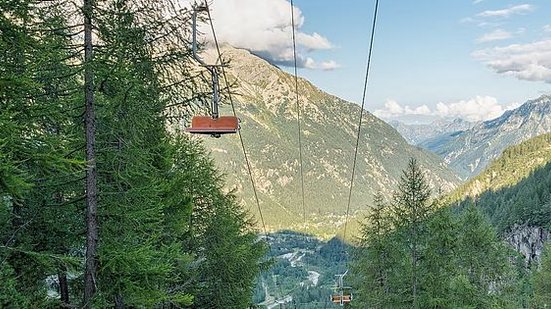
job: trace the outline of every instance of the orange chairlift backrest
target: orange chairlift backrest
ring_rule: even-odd
[[[341,304],[350,303],[352,299],[352,295],[347,295],[333,294],[331,297],[331,301],[336,304]]]

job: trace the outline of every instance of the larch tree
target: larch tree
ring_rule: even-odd
[[[75,306],[88,307],[151,307],[174,308],[187,306],[202,307],[210,305],[247,307],[251,302],[255,277],[264,266],[262,258],[266,252],[265,242],[259,239],[250,215],[241,209],[234,196],[223,189],[223,179],[216,171],[204,148],[198,142],[183,137],[177,129],[206,99],[201,72],[192,61],[189,43],[191,23],[189,10],[174,1],[87,0],[81,3],[59,0],[41,2],[16,0],[0,3],[0,175],[0,307],[10,308]]]
[[[398,190],[394,195],[391,205],[393,213],[393,224],[406,246],[405,250],[408,256],[408,266],[402,277],[409,279],[408,287],[403,296],[405,301],[410,303],[413,308],[419,308],[419,296],[420,292],[421,276],[419,263],[422,258],[424,239],[427,234],[426,222],[425,221],[434,208],[431,199],[431,192],[423,172],[415,159],[411,158],[406,169],[404,170],[398,185]]]
[[[2,227],[1,267],[17,277],[15,288],[22,296],[28,306],[41,307],[56,301],[45,297],[47,288],[46,279],[53,273],[58,275],[58,280],[64,281],[66,268],[72,263],[66,255],[68,248],[78,236],[74,219],[80,217],[75,206],[80,199],[73,186],[81,177],[82,169],[76,153],[79,149],[75,129],[78,125],[78,80],[79,70],[71,64],[79,56],[66,49],[71,29],[67,25],[59,7],[51,3],[38,3],[30,1],[11,1],[0,4],[1,15],[0,62],[0,139],[2,158],[0,162],[0,198],[3,202]],[[3,305],[10,307],[16,305],[6,300]],[[62,284],[64,289],[68,288],[67,284]]]
[[[357,287],[355,294],[357,294],[357,301],[352,305],[362,308],[368,307],[373,308],[384,308],[389,305],[391,296],[390,295],[393,291],[390,280],[392,275],[393,255],[396,251],[391,237],[392,225],[388,207],[383,195],[378,191],[374,197],[374,205],[370,207],[365,219],[362,223],[360,236],[357,250],[356,250],[351,268],[351,275],[353,279],[353,285]]]
[[[500,301],[500,294],[504,286],[509,284],[507,276],[511,267],[505,245],[497,237],[495,230],[473,202],[465,209],[460,218],[459,223],[457,250],[455,256],[457,268],[457,273],[453,282],[452,303],[459,306],[490,307]]]

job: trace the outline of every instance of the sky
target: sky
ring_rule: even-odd
[[[386,120],[396,119],[406,122],[428,122],[438,117],[461,118],[472,121],[492,119],[530,99],[551,93],[551,0],[506,1],[500,0],[381,0],[375,37],[368,92],[365,106],[367,110]],[[356,103],[361,103],[364,76],[375,0],[294,0],[294,9],[298,49],[299,74],[327,92]],[[288,0],[213,0],[211,7],[215,27],[220,40],[240,48],[244,48],[292,73],[291,8]]]

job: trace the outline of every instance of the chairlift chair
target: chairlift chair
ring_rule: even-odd
[[[351,293],[352,289],[353,288],[344,286],[344,276],[347,274],[348,270],[343,274],[335,275],[337,278],[336,283],[335,293],[331,295],[331,302],[342,306],[351,302],[353,298],[352,291]]]
[[[228,134],[237,133],[239,128],[239,121],[237,117],[229,116],[220,116],[216,118],[209,116],[193,116],[191,126],[185,130],[190,133],[197,134],[206,134],[218,137],[223,134]]]
[[[239,129],[239,119],[234,116],[219,116],[219,103],[220,99],[219,90],[219,75],[218,68],[223,66],[222,64],[208,65],[197,55],[197,12],[207,10],[207,6],[195,6],[193,12],[192,18],[193,24],[193,33],[192,48],[193,56],[198,63],[209,71],[211,75],[211,80],[213,97],[211,103],[211,116],[205,116],[197,115],[192,118],[191,127],[187,128],[186,131],[193,134],[206,134],[215,137],[219,137],[224,134],[230,134],[237,133]]]

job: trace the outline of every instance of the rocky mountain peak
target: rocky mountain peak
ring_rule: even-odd
[[[499,156],[505,148],[522,142],[536,136],[551,132],[551,96],[544,95],[536,99],[528,101],[516,109],[508,111],[498,118],[480,123],[473,127],[438,143],[434,142],[423,144],[426,148],[440,155],[459,173],[465,177],[471,177],[476,175],[484,169],[488,164]]]

